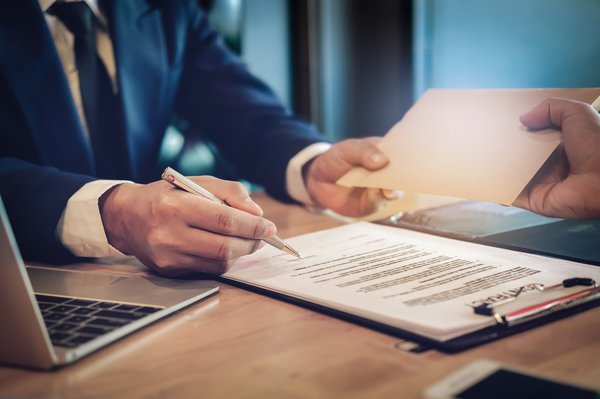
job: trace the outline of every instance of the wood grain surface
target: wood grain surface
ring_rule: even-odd
[[[70,366],[49,372],[44,372],[0,366],[0,398],[353,398],[420,398],[424,388],[449,373],[473,360],[483,358],[499,361],[556,379],[600,390],[600,308],[594,309],[529,331],[456,354],[447,354],[432,350],[418,354],[397,350],[398,338],[275,299],[223,284],[220,293],[129,336]],[[256,194],[255,199],[265,210],[265,216],[277,224],[280,236],[284,238],[338,225],[339,221],[306,210],[298,206],[280,204],[262,194]],[[88,264],[77,268],[114,273],[147,273],[142,266],[135,264],[116,266]]]

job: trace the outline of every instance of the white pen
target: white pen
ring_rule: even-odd
[[[167,167],[162,174],[161,178],[174,186],[189,193],[201,196],[211,201],[218,203],[227,205],[224,201],[217,197],[206,189],[195,183],[170,167]],[[288,244],[278,237],[274,236],[275,237],[262,239],[267,243],[278,249],[296,257],[301,258],[298,252]]]

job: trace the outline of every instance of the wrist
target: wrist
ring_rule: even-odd
[[[100,214],[103,226],[108,243],[115,248],[125,254],[128,254],[127,248],[125,247],[124,234],[122,234],[123,229],[121,213],[122,212],[124,200],[123,199],[129,186],[133,186],[133,184],[127,183],[123,183],[110,188],[99,198],[98,203]]]
[[[313,165],[316,158],[317,157],[315,157],[306,162],[303,166],[301,170],[301,174],[303,183],[307,194],[312,204],[313,202],[314,204],[314,197],[311,193],[310,180],[311,172],[311,168]]]
[[[291,198],[300,203],[307,205],[313,205],[312,197],[308,194],[306,185],[310,172],[309,167],[317,157],[327,151],[332,145],[328,143],[315,143],[302,150],[289,161],[286,171],[286,186],[287,192]]]

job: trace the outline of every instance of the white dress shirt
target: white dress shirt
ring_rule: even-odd
[[[107,190],[116,185],[128,181],[108,180],[97,180],[82,186],[68,201],[57,227],[58,234],[62,242],[74,255],[84,257],[117,257],[126,256],[110,245],[107,240],[98,206],[98,200]],[[75,61],[74,48],[74,39],[71,33],[58,18],[46,13],[46,19],[60,59],[68,81],[69,86],[78,114],[87,133],[87,127],[79,85],[79,79]],[[312,204],[311,200],[304,183],[302,175],[302,168],[304,164],[316,156],[328,150],[331,145],[327,143],[316,143],[306,148],[293,157],[288,164],[286,170],[286,188],[289,195],[296,200],[307,205]],[[106,19],[99,8],[96,0],[66,0],[70,1],[84,1],[92,10],[96,18],[95,31],[97,50],[102,61],[105,65],[113,85],[113,90],[117,93],[116,69],[112,43],[107,28]],[[57,0],[38,0],[42,10],[46,12]]]

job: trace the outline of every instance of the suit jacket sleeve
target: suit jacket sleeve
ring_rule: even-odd
[[[33,261],[60,263],[72,262],[76,259],[61,243],[56,233],[56,227],[66,204],[68,200],[79,188],[94,179],[90,177],[66,172],[50,167],[44,167],[14,158],[0,157],[0,194],[4,203],[21,252],[26,259]]]
[[[271,195],[281,200],[290,200],[285,188],[285,172],[289,160],[308,145],[325,141],[312,125],[293,116],[262,81],[251,75],[246,67],[222,42],[219,36],[209,27],[205,13],[190,3],[190,20],[184,67],[175,110],[191,124],[192,129],[200,132],[215,142],[221,152],[234,166],[241,177],[263,185]]]

